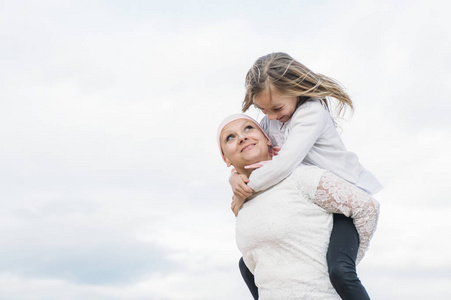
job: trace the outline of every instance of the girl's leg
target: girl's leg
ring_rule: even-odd
[[[241,274],[253,297],[256,300],[258,299],[258,289],[255,283],[253,274],[250,271],[245,264],[243,258],[241,258],[239,262],[239,266]]]
[[[357,276],[355,263],[359,245],[359,238],[352,219],[340,214],[334,214],[333,230],[332,231],[327,256],[327,260],[330,279],[332,284],[342,299],[347,300],[370,300],[369,296]]]

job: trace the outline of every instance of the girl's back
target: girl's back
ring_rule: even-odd
[[[356,154],[347,150],[342,140],[328,111],[323,105],[319,98],[311,98],[298,107],[290,120],[284,124],[276,120],[270,120],[266,115],[260,123],[275,144],[283,146],[283,150],[272,160],[270,168],[262,168],[255,171],[250,178],[250,187],[258,190],[267,188],[268,178],[278,181],[288,176],[293,168],[301,163],[314,165],[330,171],[371,194],[378,192],[382,187],[375,177],[361,165]]]

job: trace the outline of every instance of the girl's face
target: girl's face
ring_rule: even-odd
[[[270,142],[256,124],[250,120],[244,119],[238,119],[227,124],[223,129],[220,136],[220,143],[226,162],[228,166],[232,165],[238,169],[245,168],[243,167],[260,161],[270,159],[269,154],[268,147],[271,143]]]
[[[294,96],[288,96],[279,94],[275,92],[269,93],[269,89],[267,89],[262,93],[255,97],[253,101],[255,106],[268,116],[269,119],[272,120],[276,119],[283,123],[287,122],[291,118],[295,111],[298,103],[298,97]]]

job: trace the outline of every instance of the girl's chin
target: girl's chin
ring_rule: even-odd
[[[279,120],[280,122],[285,123],[289,120],[289,117],[285,116],[280,119]]]

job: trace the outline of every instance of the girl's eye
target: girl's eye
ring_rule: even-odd
[[[226,142],[228,142],[234,138],[234,135],[231,134],[226,137]]]
[[[279,111],[283,108],[281,107],[280,107],[273,109],[275,112]]]

